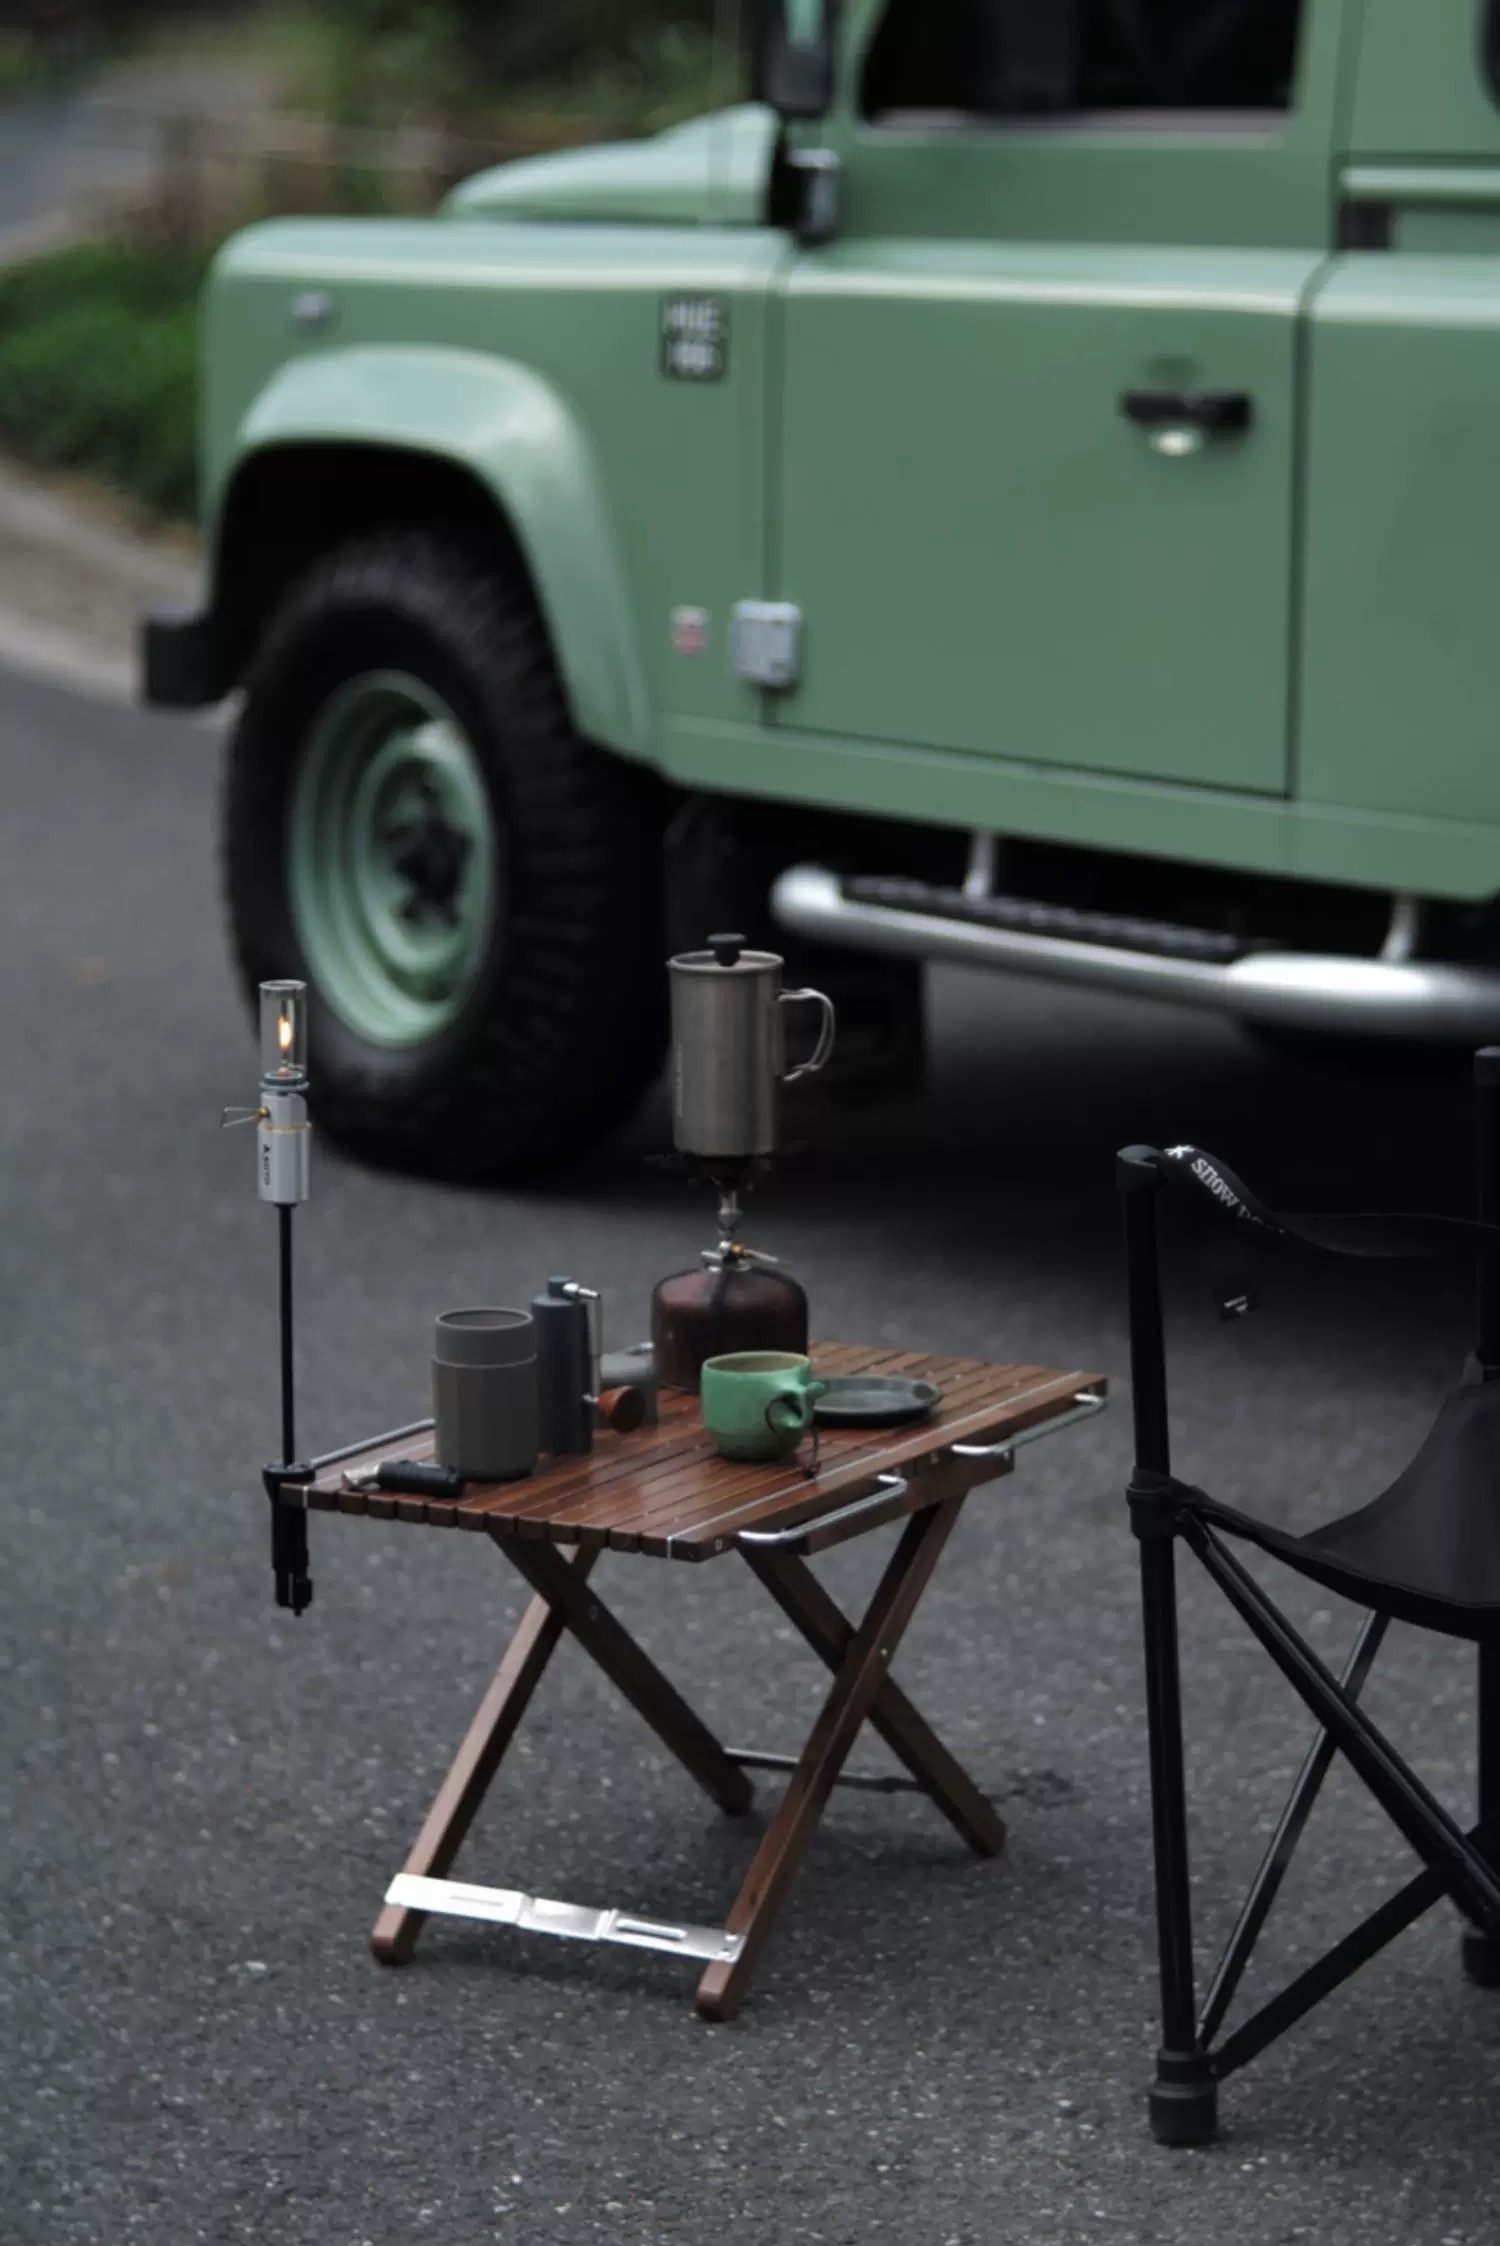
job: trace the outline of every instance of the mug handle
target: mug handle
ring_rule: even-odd
[[[829,1384],[826,1380],[811,1380],[804,1386],[772,1398],[766,1408],[766,1424],[778,1433],[805,1432],[812,1426],[815,1403],[827,1393]]]
[[[782,1081],[788,1085],[803,1077],[820,1072],[826,1065],[832,1053],[837,1033],[837,1014],[832,1000],[823,993],[812,988],[779,992],[777,1004],[786,1005],[805,1002],[817,1004],[823,1013],[816,1050],[808,1060],[784,1075]]]

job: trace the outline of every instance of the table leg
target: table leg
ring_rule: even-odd
[[[744,1937],[735,1961],[710,1965],[699,1983],[696,2006],[705,2018],[724,2022],[737,2013],[778,1909],[798,1869],[842,1767],[882,1689],[891,1662],[962,1509],[963,1497],[956,1497],[913,1517],[906,1527],[864,1617],[852,1637],[802,1755],[728,1919],[725,1931]]]
[[[565,1623],[553,1604],[539,1594],[530,1601],[402,1870],[418,1877],[442,1878],[450,1868],[565,1629]],[[394,1965],[408,1961],[426,1922],[426,1912],[387,1905],[372,1929],[371,1948],[382,1962]],[[570,1562],[575,1579],[581,1584],[599,1556],[597,1551],[580,1549]]]
[[[730,1815],[743,1815],[753,1806],[753,1784],[676,1690],[604,1604],[584,1584],[581,1573],[554,1544],[496,1536],[501,1549],[620,1692],[630,1702],[711,1798]]]
[[[887,1676],[866,1719],[976,1854],[990,1859],[1003,1851],[1006,1837],[1005,1822],[895,1682]],[[856,1634],[854,1627],[806,1563],[790,1556],[746,1551],[745,1555],[754,1573],[825,1665],[836,1675]]]

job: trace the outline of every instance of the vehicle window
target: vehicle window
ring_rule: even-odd
[[[1273,112],[1291,107],[1303,0],[890,0],[868,53],[861,88],[861,111],[868,119],[894,121],[903,114],[936,113],[971,119],[1043,117],[1093,112]]]

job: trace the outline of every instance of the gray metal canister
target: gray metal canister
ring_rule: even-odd
[[[470,1480],[497,1481],[521,1478],[534,1470],[538,1453],[538,1394],[535,1323],[529,1312],[515,1309],[480,1308],[449,1311],[437,1318],[433,1373],[433,1404],[436,1460]]]
[[[710,1163],[754,1161],[774,1154],[780,1145],[780,1086],[823,1068],[832,1049],[836,1028],[833,1004],[821,992],[782,989],[783,961],[779,955],[747,949],[742,936],[713,936],[706,951],[680,954],[669,961],[672,1012],[674,1140],[680,1152]],[[810,1060],[788,1074],[784,1065],[784,1006],[802,1001],[819,1005],[823,1019],[817,1047]]]

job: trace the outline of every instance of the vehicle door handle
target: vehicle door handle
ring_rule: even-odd
[[[1254,422],[1253,401],[1248,393],[1232,391],[1168,391],[1134,390],[1124,393],[1120,408],[1127,419],[1150,432],[1166,428],[1193,429],[1212,436],[1240,435],[1249,430]]]

